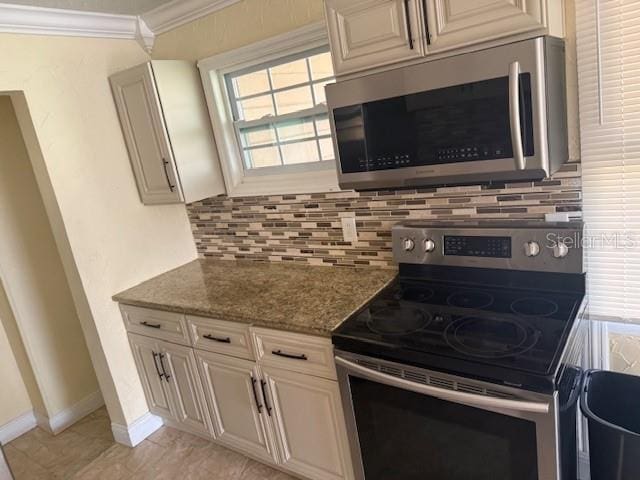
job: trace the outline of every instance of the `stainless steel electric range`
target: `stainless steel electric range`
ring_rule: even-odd
[[[576,407],[582,375],[581,365],[587,329],[582,319],[586,305],[581,243],[582,225],[578,223],[451,225],[404,223],[393,228],[393,250],[400,269],[396,280],[340,326],[332,336],[345,415],[357,480],[573,480],[577,479]]]

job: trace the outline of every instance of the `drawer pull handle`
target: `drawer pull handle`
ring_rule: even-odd
[[[262,412],[262,408],[263,408],[262,404],[260,404],[258,397],[258,395],[256,390],[256,386],[257,380],[251,374],[252,389],[254,398],[258,412],[260,415]]]
[[[302,354],[298,355],[285,353],[280,350],[275,350],[271,352],[273,353],[271,354],[291,359],[302,360],[308,360],[308,357],[304,354]]]
[[[266,409],[269,416],[271,416],[272,408],[269,404],[268,402],[268,398],[266,392],[266,381],[262,380],[261,381],[261,388]]]
[[[230,337],[225,337],[223,338],[214,336],[209,334],[205,334],[204,336],[203,334],[203,338],[213,341],[230,344],[232,342],[231,341]]]
[[[150,328],[159,329],[161,328],[161,324],[151,324],[146,321],[142,321],[141,324],[142,325]]]

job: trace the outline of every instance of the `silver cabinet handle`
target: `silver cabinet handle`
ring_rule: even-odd
[[[169,163],[165,158],[162,158],[163,166],[164,171],[167,182],[171,192],[173,192],[175,185],[172,184],[169,175],[167,167]]]
[[[520,65],[518,61],[513,61],[509,67],[509,109],[511,136],[513,155],[516,170],[524,170],[526,161],[524,157],[522,141],[520,118],[520,96],[519,85]]]
[[[428,395],[439,399],[481,408],[485,407],[499,409],[508,410],[516,412],[525,412],[545,414],[549,412],[549,404],[544,403],[502,399],[487,396],[477,395],[459,391],[449,390],[413,382],[376,371],[372,370],[340,357],[335,356],[335,363],[353,372],[357,373],[364,378],[425,395]]]

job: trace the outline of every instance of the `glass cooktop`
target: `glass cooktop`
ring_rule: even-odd
[[[479,371],[484,368],[483,376],[489,366],[524,372],[535,375],[549,375],[555,371],[583,297],[579,294],[557,293],[520,289],[471,287],[425,280],[408,280],[399,278],[362,309],[341,325],[333,334],[333,343],[340,349],[380,355],[427,367],[434,365],[425,364],[425,355],[440,359],[435,364],[442,368],[459,369],[462,361]]]

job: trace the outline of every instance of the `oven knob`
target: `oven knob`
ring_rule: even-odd
[[[434,251],[436,246],[434,241],[431,239],[426,239],[424,243],[424,247],[426,252],[428,253]]]
[[[553,248],[553,256],[556,258],[563,258],[567,256],[569,252],[569,250],[566,244],[559,242],[557,242],[555,246]]]
[[[415,244],[414,240],[410,238],[405,238],[403,241],[402,247],[404,251],[409,252],[413,251]]]
[[[529,241],[524,244],[524,252],[527,257],[533,257],[537,256],[540,252],[540,247],[538,243],[534,241]]]

